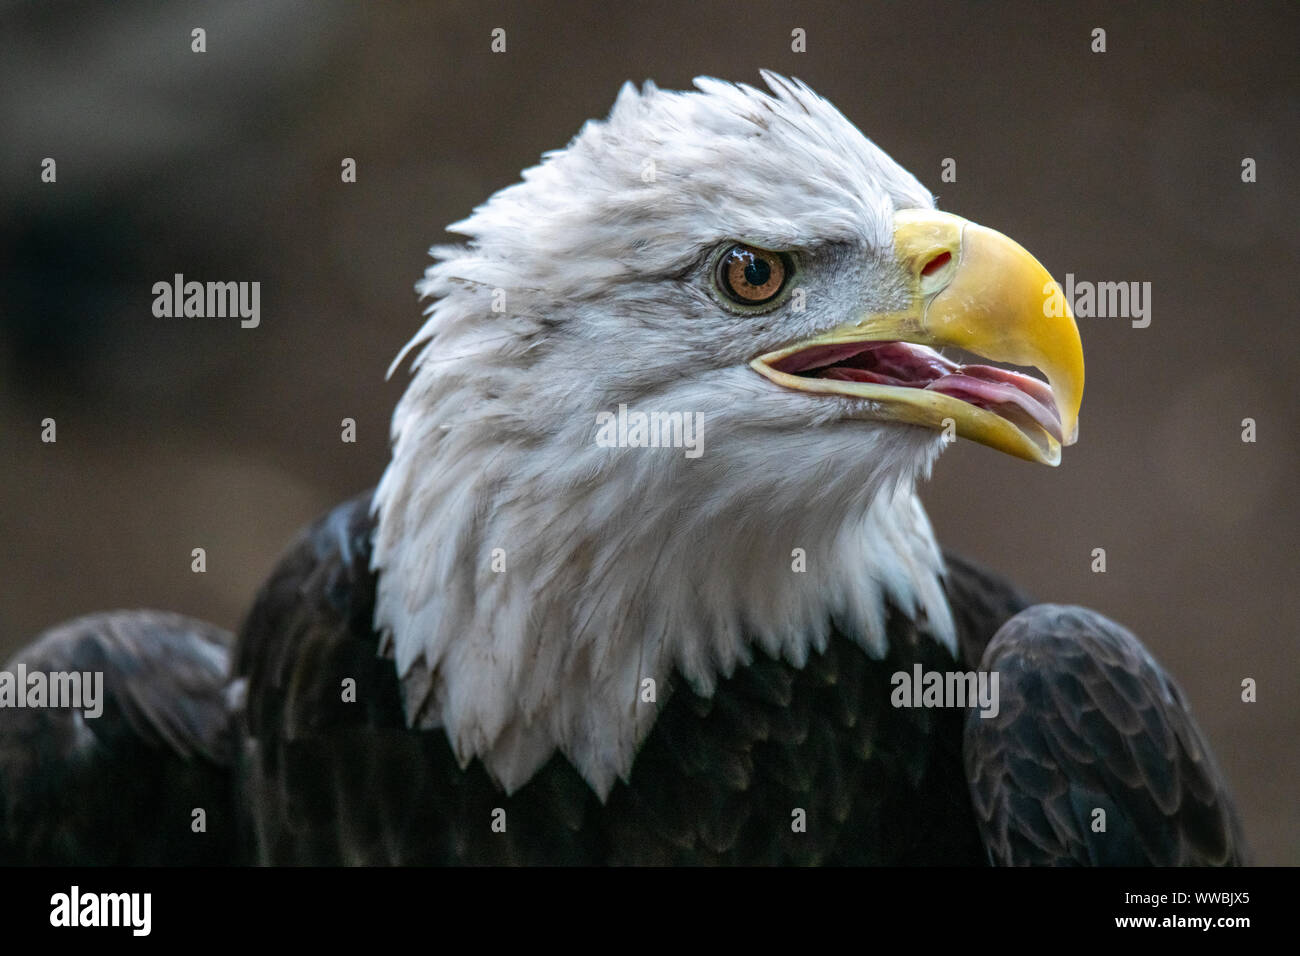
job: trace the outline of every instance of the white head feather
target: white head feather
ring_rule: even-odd
[[[951,649],[956,642],[940,582],[942,559],[913,488],[942,446],[936,432],[866,418],[863,403],[782,390],[747,367],[752,357],[901,301],[905,289],[891,250],[893,211],[932,206],[930,193],[805,84],[764,73],[771,93],[705,78],[686,94],[625,85],[606,122],[589,121],[566,149],[552,153],[449,230],[470,237],[467,247],[440,247],[418,290],[434,299],[426,323],[403,352],[419,347],[411,382],[393,417],[393,458],[378,489],[374,567],[380,572],[376,622],[400,674],[410,724],[444,728],[461,762],[477,757],[508,791],[523,785],[559,748],[602,798],[631,765],[677,670],[700,694],[760,651],[802,665],[811,649],[823,648],[833,622],[877,657],[885,652],[885,600],[921,616]],[[711,293],[710,255],[729,239],[799,254],[804,311],[785,306],[755,317],[729,311]],[[623,404],[640,411],[703,413],[704,454],[688,459],[680,448],[607,448],[596,444],[597,416]],[[658,703],[641,702],[646,678],[656,681]],[[796,547],[806,551],[807,573],[791,569]]]

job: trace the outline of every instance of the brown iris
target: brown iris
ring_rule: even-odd
[[[721,258],[718,269],[718,281],[724,293],[735,302],[744,305],[759,305],[770,301],[781,291],[788,273],[783,257],[778,254],[743,244],[737,244],[728,249]]]

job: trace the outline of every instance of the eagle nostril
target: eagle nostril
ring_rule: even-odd
[[[944,268],[952,259],[951,252],[945,251],[931,258],[922,269],[920,274],[924,277],[929,277],[934,275]]]

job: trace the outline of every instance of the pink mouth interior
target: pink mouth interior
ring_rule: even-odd
[[[986,365],[958,365],[926,346],[894,341],[815,346],[788,356],[772,364],[774,370],[805,377],[926,389],[945,394],[994,413],[1024,429],[1029,423],[1039,426],[1059,442],[1063,442],[1061,423],[1049,385],[1028,375]]]

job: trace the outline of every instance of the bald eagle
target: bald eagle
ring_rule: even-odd
[[[410,383],[393,416],[391,461],[376,489],[339,506],[300,535],[260,591],[237,639],[194,620],[148,611],[92,616],[47,632],[8,668],[105,673],[104,712],[93,720],[74,709],[0,710],[0,854],[8,861],[346,863],[1232,864],[1244,861],[1244,840],[1227,788],[1177,686],[1129,631],[1086,609],[1032,603],[1008,583],[939,547],[914,489],[955,436],[1048,466],[1075,440],[1084,379],[1080,335],[1048,271],[1010,238],[935,208],[931,193],[806,84],[765,72],[767,91],[702,77],[688,93],[624,85],[611,112],[452,227],[466,243],[438,248],[418,290],[431,300],[426,321],[393,365],[412,355]]]

